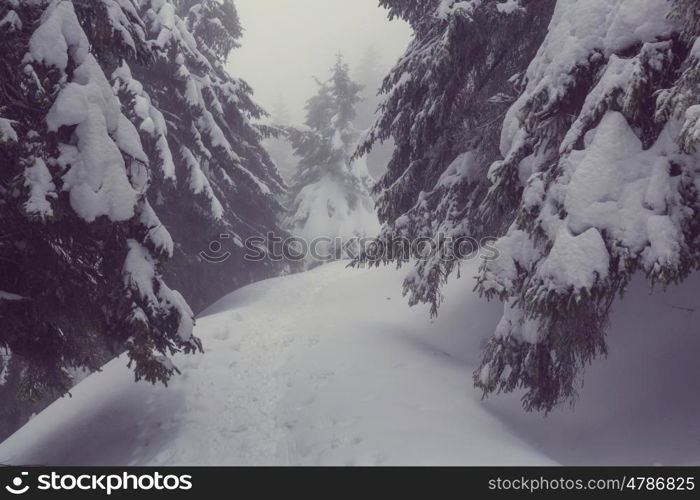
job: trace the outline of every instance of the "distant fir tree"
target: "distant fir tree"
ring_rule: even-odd
[[[386,69],[382,66],[381,55],[375,46],[369,46],[365,50],[358,66],[355,71],[355,78],[363,87],[361,95],[362,99],[357,106],[357,117],[355,121],[356,126],[362,134],[370,130],[379,116],[378,111],[381,101],[380,90]],[[370,152],[364,156],[369,171],[373,178],[378,179],[382,177],[386,171],[386,167],[394,150],[394,141],[390,138],[379,144],[375,144]]]
[[[286,136],[284,132],[284,128],[292,125],[292,118],[290,114],[283,95],[281,93],[271,109],[269,120],[271,124],[278,132],[274,135],[264,140],[263,145],[286,182],[290,181],[296,169],[298,158],[295,157],[293,148]]]
[[[291,125],[292,121],[292,117],[290,113],[285,99],[283,94],[280,94],[274,104],[271,110],[270,114],[270,118],[273,123],[280,126]]]
[[[583,367],[606,350],[605,329],[611,305],[635,274],[642,273],[653,283],[664,285],[682,280],[699,266],[698,153],[700,106],[698,26],[700,19],[697,2],[685,0],[653,2],[582,2],[558,0],[546,31],[540,27],[549,18],[553,2],[507,0],[476,2],[382,2],[393,14],[411,21],[417,37],[386,81],[382,119],[362,151],[367,150],[375,140],[393,135],[398,149],[378,190],[385,235],[432,232],[425,220],[452,235],[468,234],[475,236],[506,233],[496,242],[501,258],[485,263],[477,285],[482,294],[504,301],[504,315],[473,379],[485,393],[523,389],[524,408],[548,411],[559,403],[573,400]],[[435,313],[440,300],[439,288],[458,262],[448,260],[422,262],[405,285],[412,302],[429,301]],[[456,66],[468,69],[460,73],[448,70]],[[406,256],[396,252],[391,259],[402,260]],[[482,40],[487,46],[470,52]]]
[[[348,66],[339,55],[330,79],[319,83],[319,92],[307,102],[305,128],[288,127],[287,132],[296,154],[300,158],[297,171],[290,184],[290,213],[287,222],[290,232],[309,241],[316,237],[341,238],[346,242],[355,237],[373,236],[379,228],[369,191],[371,182],[365,163],[361,160],[354,162],[352,158],[360,135],[353,125],[356,114],[355,108],[360,99],[361,86],[350,79]],[[340,248],[330,243],[325,250],[340,256]]]
[[[357,114],[355,121],[356,127],[360,130],[365,130],[369,128],[373,125],[376,118],[376,112],[380,102],[378,94],[385,72],[381,64],[381,56],[375,46],[368,46],[363,52],[361,60],[354,72],[354,78],[359,84],[363,86],[361,93],[361,99],[356,106]]]

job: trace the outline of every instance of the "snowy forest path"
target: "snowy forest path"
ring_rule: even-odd
[[[272,464],[524,463],[549,464],[550,460],[524,443],[489,413],[469,389],[471,365],[463,362],[475,348],[453,338],[464,338],[460,318],[446,308],[439,321],[432,322],[424,307],[409,308],[400,294],[402,273],[392,269],[347,269],[342,261],[304,273],[255,283],[225,297],[200,314],[195,331],[205,345],[205,354],[174,357],[181,372],[167,388],[140,382],[135,384],[123,358],[117,358],[74,388],[72,397],[57,401],[0,446],[0,458],[9,463],[137,465]],[[471,327],[480,339],[488,335],[500,306],[480,302],[459,307],[460,312],[474,315]]]
[[[479,360],[481,348],[501,316],[502,304],[481,300],[472,290],[478,261],[463,263],[462,279],[450,281],[439,317],[431,321],[426,306],[409,307],[400,292],[405,269],[348,269],[340,261],[307,272],[263,281],[238,290],[215,303],[199,317],[195,331],[204,343],[205,354],[174,356],[180,372],[167,388],[134,381],[124,358],[117,358],[76,386],[71,397],[58,400],[0,445],[0,462],[14,464],[87,465],[184,465],[289,464],[312,465],[448,464],[685,464],[698,463],[700,402],[673,389],[682,385],[692,394],[700,392],[700,369],[694,357],[700,345],[696,330],[698,280],[652,295],[641,279],[617,307],[611,328],[609,360],[599,360],[589,369],[576,412],[561,407],[547,417],[522,411],[517,393],[482,401],[470,377]]]
[[[281,368],[288,356],[288,350],[299,334],[293,328],[300,318],[311,312],[318,293],[338,279],[338,273],[318,272],[313,284],[302,291],[297,290],[293,280],[277,279],[274,286],[254,285],[226,297],[203,312],[198,322],[208,333],[205,346],[205,355],[196,358],[196,369],[203,370],[194,394],[190,395],[194,410],[198,404],[212,418],[192,423],[185,432],[192,434],[192,439],[205,439],[212,444],[203,460],[208,461],[213,457],[229,456],[238,463],[247,464],[278,463],[278,446],[287,430],[276,418],[277,405],[287,384]],[[153,462],[161,464],[177,462],[192,451],[186,446],[179,450],[168,449],[166,453],[155,457]],[[207,387],[216,387],[216,396],[212,398]],[[194,366],[183,366],[184,377]],[[264,293],[265,301],[259,301],[259,293]]]

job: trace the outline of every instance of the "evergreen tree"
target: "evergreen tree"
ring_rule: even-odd
[[[252,101],[250,88],[244,81],[230,77],[225,68],[230,50],[237,47],[241,29],[232,0],[181,0],[169,2],[146,0],[141,2],[140,15],[152,49],[152,58],[145,63],[119,67],[114,73],[115,84],[151,156],[157,158],[149,198],[176,242],[173,259],[166,265],[166,278],[182,291],[195,310],[199,310],[226,293],[257,279],[268,277],[279,270],[269,262],[246,262],[241,242],[250,237],[280,232],[277,221],[282,209],[278,199],[284,192],[283,180],[260,142],[271,133],[268,127],[253,125],[250,120],[263,117],[265,112]],[[221,235],[227,235],[225,251],[233,254],[223,262],[212,263],[200,255]]]
[[[494,183],[484,206],[488,211],[515,203],[515,220],[498,244],[503,256],[485,266],[478,282],[481,292],[505,301],[504,315],[474,380],[486,393],[523,387],[525,407],[548,410],[558,403],[575,398],[577,381],[584,366],[596,356],[606,352],[605,329],[611,305],[637,272],[645,274],[651,283],[665,285],[683,280],[700,265],[698,186],[697,124],[700,96],[698,81],[698,5],[683,1],[642,3],[627,1],[617,4],[582,5],[560,1],[540,51],[527,70],[525,90],[506,115],[501,144],[503,159],[494,163],[489,174]],[[645,30],[630,30],[643,18]]]
[[[280,94],[271,111],[270,118],[271,124],[279,131],[274,136],[270,137],[263,142],[264,146],[285,181],[290,181],[296,169],[297,159],[294,155],[294,151],[292,146],[287,139],[284,128],[292,125],[292,119],[290,115],[282,94]]]
[[[373,46],[369,46],[365,51],[356,71],[356,79],[363,87],[362,98],[357,107],[357,117],[355,121],[357,128],[364,133],[371,129],[378,117],[377,111],[381,102],[379,94],[385,70],[382,66],[380,52]],[[392,138],[388,139],[380,144],[375,144],[369,152],[364,157],[369,171],[373,178],[378,179],[382,177],[386,171],[386,167],[395,148]]]
[[[380,3],[389,10],[390,17],[399,17],[410,23],[415,34],[407,50],[385,79],[381,91],[383,95],[378,121],[358,150],[358,154],[368,154],[379,142],[393,139],[396,145],[386,173],[374,188],[380,221],[384,223],[381,235],[387,260],[402,263],[411,260],[407,246],[393,242],[426,238],[432,239],[437,250],[430,258],[418,260],[416,270],[404,281],[404,293],[409,294],[409,304],[430,303],[432,314],[436,314],[441,299],[440,288],[457,266],[460,242],[467,237],[480,238],[500,233],[506,222],[493,219],[487,224],[475,216],[490,185],[486,173],[491,163],[498,158],[500,123],[509,103],[514,100],[519,88],[519,74],[524,71],[541,42],[555,2],[551,0],[525,2],[517,9],[503,11],[502,4],[494,0],[482,2],[416,1],[385,0]]]
[[[668,284],[681,280],[698,267],[698,125],[700,94],[698,83],[698,2],[683,0],[656,2],[582,2],[559,0],[552,14],[553,1],[399,2],[386,0],[391,15],[409,20],[416,34],[410,48],[385,81],[381,120],[359,152],[366,152],[375,141],[393,136],[398,147],[378,188],[380,215],[385,224],[382,235],[433,235],[442,251],[437,258],[421,262],[404,285],[413,302],[431,302],[435,313],[440,300],[439,288],[458,262],[448,245],[439,243],[437,235],[478,237],[506,233],[497,243],[501,258],[485,263],[477,287],[486,297],[504,300],[504,314],[474,379],[485,394],[523,388],[525,408],[548,410],[560,402],[574,399],[581,369],[596,356],[605,353],[605,328],[611,305],[636,272],[644,273],[652,283]],[[399,247],[389,258],[400,262],[408,257]]]
[[[277,125],[284,126],[291,125],[292,119],[283,94],[280,94],[275,102],[271,111],[271,122]]]
[[[361,86],[350,79],[348,65],[338,56],[331,78],[324,82],[318,82],[319,92],[307,102],[305,128],[299,129],[288,127],[287,131],[296,153],[300,158],[298,169],[291,182],[290,195],[291,214],[288,219],[288,225],[292,234],[311,240],[316,237],[341,238],[346,242],[355,237],[372,236],[378,229],[378,223],[373,210],[373,202],[369,195],[370,178],[364,161],[351,161],[359,136],[352,123],[356,116],[355,107],[360,99]],[[326,248],[332,253],[340,250],[331,244]]]
[[[162,280],[162,264],[172,251],[172,240],[157,218],[146,196],[149,187],[148,158],[134,126],[121,111],[121,106],[109,83],[109,69],[120,59],[136,57],[147,48],[138,25],[133,23],[132,12],[109,0],[100,3],[60,1],[24,2],[0,1],[0,35],[3,43],[0,110],[2,127],[0,207],[4,231],[0,243],[0,273],[3,277],[0,313],[4,321],[0,343],[10,356],[22,358],[20,394],[34,400],[49,392],[62,393],[70,387],[69,368],[99,369],[104,351],[127,351],[137,379],[166,382],[176,370],[167,357],[178,351],[193,351],[200,345],[192,335],[193,315],[185,300]]]
[[[31,2],[0,0],[0,38],[5,49],[0,56],[0,157],[4,167],[0,177],[0,215],[4,223],[0,243],[0,315],[6,321],[0,339],[5,354],[0,369],[9,370],[1,396],[39,399],[44,394],[60,394],[71,388],[71,372],[82,369],[95,370],[116,353],[126,350],[137,378],[166,382],[177,369],[168,359],[174,352],[199,349],[199,341],[192,336],[193,314],[186,300],[170,287],[180,289],[197,309],[241,285],[276,271],[269,263],[245,263],[239,245],[245,237],[279,230],[277,220],[282,208],[277,199],[284,191],[280,177],[260,143],[269,130],[250,123],[265,114],[252,100],[248,84],[230,76],[224,68],[230,50],[236,47],[241,29],[231,0],[38,0]],[[232,257],[222,264],[211,264],[199,255],[222,233],[230,235]]]
[[[355,71],[355,79],[363,88],[361,94],[361,98],[356,107],[357,116],[355,120],[356,127],[361,130],[365,130],[369,128],[373,125],[376,118],[376,111],[380,103],[378,94],[383,78],[383,71],[380,60],[380,55],[375,46],[370,46],[365,49],[360,62]]]

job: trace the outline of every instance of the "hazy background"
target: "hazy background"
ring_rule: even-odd
[[[388,21],[385,9],[378,7],[378,0],[234,0],[244,29],[241,48],[234,51],[229,62],[229,70],[233,76],[243,78],[254,88],[256,101],[269,111],[273,111],[281,99],[285,102],[291,121],[297,123],[303,121],[305,101],[317,91],[313,76],[325,80],[338,52],[342,52],[352,69],[357,68],[369,47],[374,47],[379,57],[379,63],[385,74],[406,48],[411,32],[407,24],[399,20]]]

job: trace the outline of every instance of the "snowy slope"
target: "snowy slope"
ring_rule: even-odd
[[[700,427],[698,423],[700,370],[692,358],[700,343],[693,321],[698,313],[675,308],[693,306],[687,288],[652,296],[634,290],[614,318],[610,360],[601,360],[591,368],[576,413],[564,408],[547,418],[522,412],[516,396],[504,396],[483,403],[471,384],[471,374],[479,359],[481,345],[492,333],[502,311],[498,303],[485,303],[471,293],[475,263],[466,263],[461,279],[450,282],[439,318],[431,323],[426,308],[408,308],[399,292],[404,272],[390,268],[353,270],[338,261],[306,273],[256,283],[226,297],[208,309],[195,327],[207,350],[204,355],[175,358],[182,373],[166,388],[135,382],[123,359],[112,360],[101,373],[88,377],[73,390],[73,397],[59,400],[0,445],[0,462],[18,464],[198,465],[203,464],[411,464],[700,463]]]

